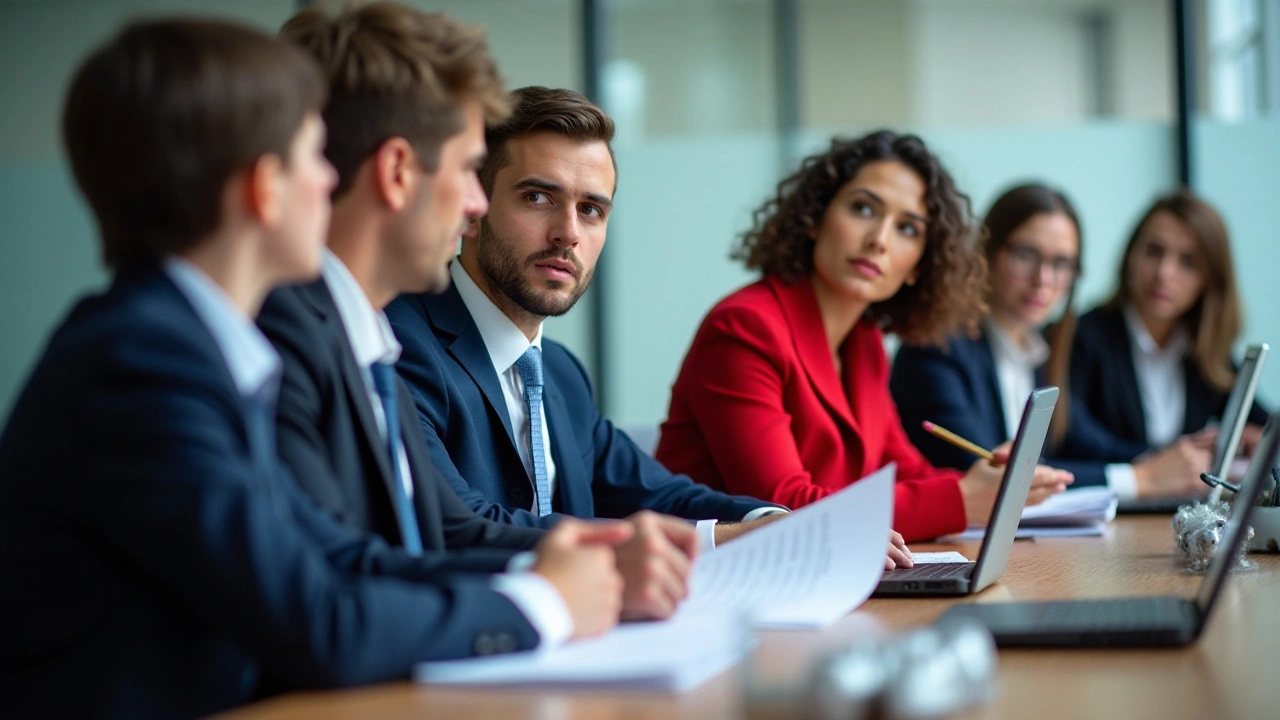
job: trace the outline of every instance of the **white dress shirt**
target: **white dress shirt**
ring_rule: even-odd
[[[332,296],[356,362],[382,439],[387,440],[386,417],[368,366],[375,362],[394,363],[400,356],[401,348],[384,313],[373,308],[362,288],[339,258],[326,249],[323,261],[323,279]],[[564,601],[554,587],[544,578],[527,570],[532,564],[534,553],[520,553],[508,566],[509,573],[492,576],[490,586],[511,600],[522,612],[538,632],[541,647],[553,647],[563,643],[571,636],[573,629],[572,618]],[[400,442],[396,459],[408,497],[413,498],[412,475],[404,445]]]
[[[993,353],[1006,429],[1006,437],[1011,439],[1016,436],[1025,403],[1036,386],[1035,371],[1049,359],[1050,347],[1038,333],[1029,333],[1025,346],[1019,345],[989,319],[985,322],[987,337]],[[1114,463],[1105,465],[1104,472],[1108,487],[1122,499],[1131,499],[1137,496],[1137,485],[1131,464]]]
[[[1174,441],[1180,435],[1185,419],[1186,395],[1184,359],[1189,347],[1189,338],[1184,326],[1176,326],[1163,349],[1156,343],[1133,308],[1126,305],[1124,312],[1143,411],[1148,446],[1163,447]]]
[[[515,363],[532,344],[542,350],[542,326],[540,325],[532,341],[489,299],[470,276],[460,261],[454,261],[450,269],[453,281],[484,341],[503,393],[519,454],[532,484],[534,476],[530,446],[530,427],[529,414],[524,398],[524,385]],[[549,486],[553,495],[556,482],[556,470],[550,446],[551,438],[546,419],[547,414],[542,412],[542,434]],[[714,531],[717,520],[698,520],[696,527],[702,550],[710,550],[715,548]],[[754,509],[744,517],[742,521],[749,521],[765,515],[786,512],[783,508],[771,506]],[[536,510],[537,502],[535,497],[530,504],[529,510]]]

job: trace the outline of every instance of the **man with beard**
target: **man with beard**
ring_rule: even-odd
[[[485,156],[484,125],[505,118],[510,103],[481,31],[432,13],[382,1],[331,14],[319,8],[307,8],[288,21],[280,34],[303,48],[321,64],[330,86],[324,113],[329,129],[325,152],[339,172],[321,277],[313,283],[276,290],[265,303],[257,322],[284,360],[277,423],[278,452],[296,479],[321,507],[354,530],[374,533],[413,555],[438,558],[459,571],[498,573],[493,581],[514,599],[544,637],[560,638],[579,624],[579,605],[602,590],[582,583],[556,591],[526,569],[536,558],[529,551],[547,534],[542,529],[514,526],[477,517],[440,476],[423,444],[411,398],[393,370],[399,349],[381,308],[402,292],[441,292],[449,286],[448,265],[464,227],[484,214],[488,205],[476,174]],[[621,573],[623,609],[629,617],[666,618],[683,595],[689,562],[678,544],[695,545],[694,530],[651,512],[631,518],[615,548],[600,548]]]
[[[785,511],[755,499],[725,495],[668,472],[597,411],[585,368],[566,348],[541,336],[544,318],[565,314],[586,290],[603,245],[617,177],[612,152],[613,122],[604,112],[574,91],[531,87],[516,91],[512,116],[485,134],[490,154],[479,175],[490,204],[488,216],[469,224],[459,259],[450,266],[454,286],[445,294],[402,295],[386,311],[403,349],[397,368],[412,390],[432,458],[466,503],[483,517],[522,525],[548,528],[564,515],[619,518],[642,508],[697,521],[702,547],[713,547]]]

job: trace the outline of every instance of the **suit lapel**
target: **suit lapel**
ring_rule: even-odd
[[[547,419],[551,448],[557,474],[555,494],[560,499],[560,511],[566,514],[587,518],[594,517],[594,502],[590,493],[575,492],[581,488],[591,489],[591,480],[581,462],[581,452],[574,438],[572,425],[566,410],[566,405],[560,392],[551,385],[551,374],[544,372],[544,398],[543,407]]]
[[[323,279],[300,288],[302,296],[316,313],[330,338],[340,349],[338,355],[343,391],[348,395],[348,403],[354,410],[366,449],[373,458],[383,483],[390,494],[394,476],[387,449],[380,434],[362,373],[357,364],[334,300]]]
[[[421,305],[432,325],[446,350],[468,374],[480,389],[485,398],[491,412],[495,413],[500,419],[512,448],[516,447],[512,425],[506,406],[506,401],[483,338],[456,288],[452,285],[443,295],[436,296],[430,304],[423,303],[420,297],[415,298]]]
[[[1124,394],[1120,407],[1126,423],[1131,429],[1134,438],[1143,444],[1147,443],[1147,433],[1144,407],[1142,403],[1133,355],[1131,340],[1122,309],[1112,309],[1110,313],[1110,328],[1111,344],[1116,348],[1115,355],[1121,380],[1118,387],[1108,390]]]
[[[1193,433],[1205,427],[1212,416],[1220,411],[1214,407],[1216,398],[1201,376],[1194,360],[1188,355],[1183,360],[1185,399],[1183,434]],[[1228,418],[1218,418],[1220,423],[1227,422]]]
[[[804,372],[817,394],[835,417],[841,419],[851,430],[858,431],[849,399],[845,394],[828,346],[819,308],[809,278],[804,278],[789,286],[773,276],[765,279],[778,299],[791,332],[795,349]]]
[[[442,480],[432,464],[422,434],[420,420],[412,397],[403,381],[397,377],[396,383],[402,445],[405,451],[414,487],[414,503],[424,549],[446,549],[444,529],[440,520],[443,516],[438,493],[447,490],[431,480]]]

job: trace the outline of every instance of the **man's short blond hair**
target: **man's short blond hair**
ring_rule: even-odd
[[[344,194],[361,164],[391,137],[402,137],[410,143],[428,172],[438,167],[440,148],[447,139],[463,130],[463,104],[478,102],[489,124],[504,120],[510,112],[509,99],[482,30],[457,22],[443,14],[430,14],[393,2],[375,2],[333,13],[314,7],[301,11],[283,25],[281,36],[300,45],[321,64],[329,85],[329,97],[323,113],[329,131],[326,154],[341,178],[333,196]]]

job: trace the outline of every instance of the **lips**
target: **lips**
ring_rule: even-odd
[[[577,274],[576,267],[570,262],[558,259],[553,259],[535,263],[535,267],[545,271],[549,271],[553,274],[563,274],[571,278],[576,278]]]
[[[881,276],[883,272],[877,263],[867,258],[858,258],[850,261],[851,265],[862,274],[865,276],[873,278]]]

